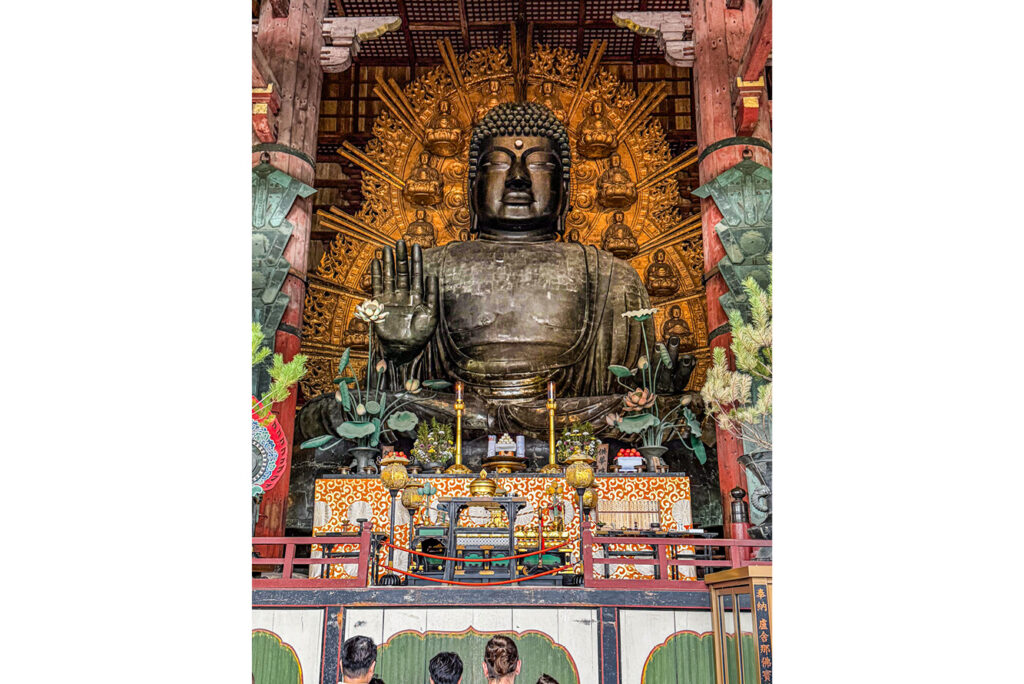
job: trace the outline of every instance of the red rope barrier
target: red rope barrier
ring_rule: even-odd
[[[419,552],[392,544],[384,540],[383,545],[391,548],[420,556],[427,557],[440,560],[461,562],[466,561],[477,562],[481,561],[494,562],[513,560],[552,551],[577,541],[576,539],[568,540],[558,545],[545,547],[539,550],[507,557],[493,558],[481,558],[449,557]]]
[[[427,577],[413,573],[408,572],[389,566],[383,566],[387,570],[397,572],[409,577],[445,584],[450,584],[468,586],[494,586],[512,584],[527,580],[552,574],[570,567],[574,564],[569,564],[544,572],[513,579],[496,582],[465,582],[453,580],[446,580]]]

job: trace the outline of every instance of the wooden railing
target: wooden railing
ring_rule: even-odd
[[[585,588],[641,590],[647,589],[705,591],[707,586],[702,581],[681,577],[678,571],[672,573],[672,568],[684,567],[721,568],[735,568],[750,565],[771,565],[770,561],[759,561],[751,559],[756,548],[771,547],[772,541],[748,539],[718,539],[636,536],[595,536],[590,521],[583,521],[581,533],[584,582]],[[609,565],[654,566],[654,577],[650,579],[606,579],[596,575]],[[651,558],[611,555],[610,545],[641,545],[650,548]],[[684,555],[679,547],[724,548],[725,558],[699,558],[696,554]],[[607,555],[595,558],[593,545],[602,545]],[[595,566],[603,569],[598,571]]]
[[[757,548],[771,547],[772,541],[745,539],[710,539],[685,537],[609,536],[594,535],[590,521],[584,521],[581,532],[584,587],[597,589],[706,591],[704,582],[685,577],[677,569],[681,567],[693,567],[723,569],[772,563],[751,559]],[[375,562],[370,522],[363,522],[359,533],[346,536],[316,537],[252,537],[253,546],[284,548],[284,557],[252,557],[252,567],[281,566],[280,576],[253,578],[253,589],[276,589],[367,588],[371,564]],[[292,577],[295,566],[323,566],[336,564],[357,565],[357,577],[339,579]],[[302,545],[337,545],[341,544],[358,545],[358,551],[330,558],[296,558],[296,548]],[[610,565],[654,566],[654,577],[647,579],[606,579],[598,576]],[[639,545],[645,547],[650,558],[613,554],[609,547],[618,545]],[[681,547],[692,547],[696,549],[720,549],[725,552],[706,554],[704,558],[693,552],[686,553]],[[594,557],[594,545],[602,545],[607,555]]]
[[[314,537],[252,537],[252,543],[254,547],[266,548],[270,545],[283,545],[284,557],[253,557],[251,566],[282,566],[281,577],[253,578],[252,589],[309,588],[362,588],[367,586],[368,573],[372,559],[371,532],[371,522],[363,522],[359,533],[350,536]],[[339,579],[315,578],[310,579],[292,577],[295,565],[334,565],[336,564],[358,565],[358,574],[355,578]],[[358,555],[350,557],[316,558],[296,558],[296,546],[312,544],[324,545],[347,544],[359,544]]]

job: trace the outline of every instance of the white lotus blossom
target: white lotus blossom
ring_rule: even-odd
[[[379,322],[384,320],[388,314],[384,309],[384,306],[376,300],[368,299],[359,304],[356,308],[354,315],[361,320],[368,323],[373,322]]]

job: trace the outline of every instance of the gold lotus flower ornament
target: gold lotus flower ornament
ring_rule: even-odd
[[[354,316],[367,323],[383,321],[388,314],[384,309],[384,306],[376,300],[368,299],[359,304],[354,312]]]

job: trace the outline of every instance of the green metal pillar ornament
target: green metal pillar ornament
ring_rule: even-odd
[[[252,169],[252,320],[260,325],[266,339],[272,344],[290,297],[282,289],[290,267],[288,260],[282,256],[295,227],[285,218],[297,198],[305,198],[316,192],[313,188],[272,166],[269,162],[269,154],[263,153],[260,163]],[[260,397],[269,386],[270,380],[265,368],[265,363],[254,368],[252,394]]]
[[[743,160],[695,190],[693,194],[703,199],[710,197],[724,216],[714,228],[727,254],[717,265],[729,290],[718,299],[724,310],[737,309],[742,313],[745,321],[750,322],[749,308],[742,283],[748,277],[752,277],[766,290],[771,280],[771,266],[768,260],[772,247],[772,170],[751,160],[752,152],[748,147],[743,152]]]

